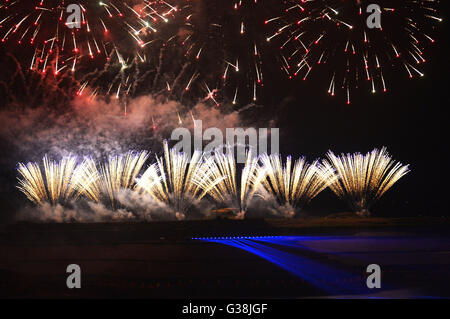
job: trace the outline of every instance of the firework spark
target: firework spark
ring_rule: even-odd
[[[365,155],[359,153],[337,156],[331,151],[327,153],[328,160],[323,161],[324,167],[332,168],[335,170],[336,180],[330,184],[330,188],[339,198],[347,200],[353,209],[360,215],[370,215],[369,209],[377,200],[401,178],[409,172],[408,165],[404,165],[399,162],[395,162],[387,152],[385,147],[380,150],[376,149]]]
[[[366,11],[371,1],[311,0],[307,1],[289,0],[285,2],[283,12],[276,16],[265,21],[272,30],[266,41],[278,44],[281,53],[282,69],[289,78],[300,77],[305,81],[314,70],[322,69],[329,77],[328,93],[333,97],[340,88],[345,93],[347,104],[351,104],[351,92],[360,87],[367,87],[373,94],[379,90],[386,93],[388,82],[387,75],[403,69],[409,78],[424,75],[419,66],[426,61],[424,55],[427,47],[436,41],[431,36],[437,23],[443,20],[437,16],[438,1],[433,0],[425,1],[394,1],[386,0],[377,2],[379,6],[375,13],[381,15],[381,28],[369,28],[367,24],[368,13]]]
[[[267,176],[262,183],[266,191],[275,197],[279,205],[286,206],[293,210],[300,209],[309,202],[332,183],[334,182],[334,171],[329,167],[322,167],[317,160],[310,164],[306,163],[305,158],[300,158],[294,162],[293,167],[291,156],[287,157],[285,165],[284,166],[280,155],[272,154],[273,155],[262,154],[260,158],[262,163],[262,167],[266,170]]]

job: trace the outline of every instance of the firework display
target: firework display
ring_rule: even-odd
[[[280,155],[272,154],[273,155],[262,154],[261,159],[262,167],[265,169],[267,176],[262,183],[266,191],[275,197],[279,205],[287,206],[293,211],[297,209],[301,210],[301,208],[319,194],[324,189],[334,182],[334,171],[329,167],[323,167],[319,165],[319,161],[315,161],[311,164],[307,163],[304,158],[300,158],[292,164],[292,158],[288,156],[284,165]]]
[[[438,1],[433,0],[425,1],[378,1],[374,7],[370,1],[356,0],[352,1],[300,0],[287,0],[279,15],[265,20],[270,32],[266,40],[280,47],[282,68],[289,78],[299,77],[305,80],[315,71],[328,78],[328,93],[334,96],[340,88],[344,92],[347,104],[351,104],[351,92],[361,87],[368,88],[373,93],[389,90],[387,75],[403,69],[408,77],[423,76],[421,66],[426,60],[425,56],[426,48],[436,41],[433,37],[435,27],[441,20],[437,13]]]
[[[179,219],[184,218],[191,206],[206,197],[212,198],[216,204],[236,211],[235,218],[243,218],[255,196],[268,200],[267,195],[273,196],[280,206],[289,207],[293,210],[300,209],[328,186],[339,197],[348,201],[354,210],[360,214],[368,214],[372,204],[378,199],[402,177],[409,172],[408,166],[394,161],[388,154],[385,148],[375,150],[365,155],[359,153],[336,156],[331,150],[321,165],[318,160],[309,165],[302,157],[293,163],[289,155],[284,165],[281,156],[264,154],[253,156],[251,150],[247,151],[245,163],[241,172],[237,170],[238,164],[230,146],[225,146],[206,153],[197,150],[190,156],[173,148],[169,149],[168,143],[164,142],[164,153],[162,157],[155,156],[157,161],[141,172],[149,154],[145,151],[128,153],[116,156],[110,156],[105,164],[98,166],[92,158],[85,158],[79,165],[75,156],[66,156],[59,162],[49,161],[48,156],[44,157],[44,175],[38,163],[19,164],[18,171],[21,176],[18,187],[28,199],[37,204],[49,203],[53,205],[66,203],[83,197],[93,202],[104,203],[113,210],[118,208],[117,194],[125,189],[141,194],[148,195],[158,202],[171,208]]]
[[[370,207],[389,189],[401,178],[409,172],[409,167],[393,160],[386,151],[386,147],[380,150],[376,149],[364,155],[359,153],[336,156],[331,150],[327,155],[328,160],[324,160],[324,167],[332,167],[335,171],[335,181],[330,184],[331,190],[340,198],[346,200],[357,213],[361,215],[370,215]]]
[[[71,4],[63,0],[14,1],[4,0],[0,3],[0,38],[3,45],[26,61],[24,65],[33,70],[58,76],[67,71],[80,73],[79,95],[89,86],[93,95],[113,95],[117,98],[142,94],[163,94],[180,102],[206,100],[217,106],[224,103],[243,105],[258,101],[266,83],[264,79],[268,64],[281,63],[281,68],[288,77],[306,79],[316,74],[327,82],[328,93],[334,96],[339,92],[350,105],[353,92],[359,88],[368,88],[370,92],[388,91],[390,76],[403,69],[406,77],[424,76],[421,65],[426,62],[427,48],[433,43],[436,25],[442,20],[438,14],[439,1],[383,1],[374,7],[367,1],[288,0],[284,1],[242,0],[211,1],[197,0],[139,0],[81,1]],[[75,8],[79,9],[79,21],[69,18]],[[370,18],[371,14],[379,14],[379,19]],[[280,50],[279,57],[272,53]]]
[[[437,173],[429,168],[449,161],[445,149],[448,124],[445,103],[448,99],[448,32],[446,14],[450,1],[431,0],[0,0],[0,275],[0,299],[90,298],[153,298],[166,317],[213,317],[222,313],[272,317],[278,308],[299,314],[295,299],[450,298],[450,213],[448,209],[445,169]],[[157,300],[162,298],[176,300],[171,308]],[[145,302],[145,312],[157,313],[157,309]],[[239,302],[224,305],[223,300],[232,298]],[[279,307],[280,299],[292,300]],[[203,298],[212,302],[194,302]]]
[[[135,97],[150,95],[158,101],[180,103],[170,109],[171,117],[155,113],[148,116],[151,127],[142,131],[155,133],[158,121],[178,120],[180,126],[185,118],[195,119],[191,106],[207,101],[216,106],[225,103],[254,106],[267,82],[266,61],[281,61],[281,69],[290,78],[300,77],[306,80],[314,74],[327,80],[328,91],[332,96],[341,91],[350,105],[353,90],[369,87],[370,92],[388,91],[389,76],[403,69],[407,77],[422,76],[421,65],[426,62],[427,47],[436,41],[433,36],[435,27],[440,21],[437,0],[400,2],[386,0],[369,10],[370,3],[363,1],[288,0],[284,1],[242,0],[213,1],[195,0],[151,1],[147,0],[91,2],[83,1],[75,4],[80,10],[80,26],[74,29],[67,18],[70,4],[63,0],[17,1],[3,0],[0,5],[0,37],[6,57],[18,67],[9,79],[0,81],[7,105],[41,105],[66,112],[74,97],[89,94],[96,106],[117,98],[113,104],[127,117],[128,101]],[[408,167],[393,162],[384,148],[365,155],[358,154],[337,156],[330,152],[326,161],[308,164],[302,157],[295,161],[288,156],[285,161],[278,155],[253,156],[249,150],[242,172],[237,167],[236,160],[228,146],[226,152],[216,150],[211,154],[195,152],[192,158],[187,154],[179,153],[165,143],[163,156],[139,175],[148,157],[148,152],[131,152],[108,158],[104,165],[86,157],[79,165],[74,157],[63,158],[59,163],[45,157],[43,167],[35,163],[19,164],[19,189],[34,203],[64,204],[80,197],[118,209],[118,192],[123,189],[147,195],[183,216],[195,202],[208,198],[237,211],[236,217],[243,217],[255,196],[270,196],[280,205],[300,209],[324,189],[328,187],[340,197],[348,200],[356,212],[367,213],[371,205],[408,171]],[[28,73],[20,66],[27,51],[32,53]],[[27,46],[29,50],[17,53],[17,46]],[[23,92],[17,97],[11,92],[19,88]],[[274,48],[281,53],[278,58],[272,54]]]

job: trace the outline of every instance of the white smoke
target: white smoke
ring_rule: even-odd
[[[79,199],[63,205],[59,204],[53,205],[49,203],[45,203],[35,206],[29,205],[20,209],[16,217],[16,221],[52,222],[63,223],[78,222],[82,223],[99,222],[138,221],[147,221],[170,220],[198,219],[210,216],[212,210],[214,207],[208,200],[195,201],[191,207],[185,212],[178,212],[172,207],[154,199],[150,195],[127,189],[123,189],[117,192],[116,200],[119,206],[114,209],[102,203],[93,202],[86,199]]]
[[[53,110],[47,105],[37,108],[8,108],[0,112],[0,135],[11,143],[23,154],[28,154],[28,158],[19,159],[23,161],[41,159],[45,152],[55,157],[65,155],[69,153],[77,155],[87,155],[98,158],[135,149],[153,150],[153,148],[160,148],[162,139],[169,139],[173,129],[180,126],[191,129],[193,125],[193,119],[202,119],[204,128],[217,127],[222,129],[239,126],[240,121],[238,113],[222,114],[219,109],[199,103],[192,110],[188,111],[179,103],[172,101],[165,101],[152,95],[137,97],[129,100],[126,105],[117,99],[92,99],[86,91],[84,96],[78,97],[64,110]]]

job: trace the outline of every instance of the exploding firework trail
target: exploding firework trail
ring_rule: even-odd
[[[20,63],[13,54],[7,53],[4,60],[2,62],[6,69],[2,74],[2,79],[0,79],[0,97],[4,105],[12,105],[16,108],[49,106],[55,109],[61,106],[66,107],[68,103],[72,100],[77,90],[79,83],[69,74],[62,75],[57,78],[48,73],[41,73],[31,72],[27,69],[23,69]]]
[[[43,160],[44,166],[44,176],[41,169],[37,163],[29,163],[25,164],[19,163],[18,171],[21,176],[18,180],[19,184],[18,188],[25,194],[28,199],[35,203],[40,204],[47,202],[52,204],[65,203],[77,193],[78,186],[76,182],[76,174],[78,170],[76,163],[76,157],[72,156],[63,157],[60,162],[50,161],[46,155]]]
[[[201,94],[218,106],[222,100],[228,100],[235,104],[256,101],[264,84],[263,67],[265,39],[261,32],[264,25],[264,13],[266,9],[258,0],[245,0],[205,1],[180,1],[186,4],[180,6],[182,20],[178,31],[177,38],[183,49],[184,54],[190,62],[188,70],[189,76],[184,88],[186,93]]]
[[[335,181],[330,184],[330,188],[339,198],[347,200],[350,205],[358,214],[365,215],[370,215],[369,210],[372,204],[376,201],[402,177],[409,172],[408,166],[395,161],[390,157],[385,148],[380,150],[376,149],[365,155],[359,153],[337,156],[331,151],[327,153],[328,160],[323,161],[323,166],[335,169]]]
[[[438,0],[417,1],[413,0],[399,1],[386,0],[377,2],[381,11],[381,28],[369,28],[367,23],[368,14],[366,10],[371,1],[355,0],[348,1],[334,0],[330,1],[320,0],[287,0],[280,14],[269,19],[265,22],[271,32],[267,38],[269,42],[275,43],[280,47],[282,68],[289,78],[300,77],[306,80],[313,70],[325,69],[330,80],[327,92],[333,96],[340,87],[345,93],[347,104],[351,103],[351,91],[361,86],[368,87],[373,94],[380,88],[385,92],[389,89],[387,75],[401,69],[405,70],[410,79],[416,75],[423,76],[419,66],[426,61],[424,54],[428,45],[435,42],[432,36],[436,23],[442,21],[437,15]]]
[[[75,70],[78,63],[84,57],[96,58],[103,57],[105,62],[112,51],[120,61],[124,62],[122,49],[127,50],[131,48],[139,49],[152,44],[157,40],[156,34],[161,25],[166,24],[177,8],[164,1],[149,1],[145,0],[127,1],[112,0],[108,1],[79,1],[76,5],[80,10],[80,25],[76,27],[76,21],[66,21],[68,15],[67,8],[69,4],[63,0],[16,1],[2,0],[0,7],[0,36],[2,42],[12,42],[16,45],[24,45],[29,44],[35,49],[29,68],[45,72],[51,67],[55,76],[65,69]]]
[[[131,151],[124,154],[109,157],[107,162],[98,170],[93,159],[86,159],[82,168],[77,176],[77,182],[80,186],[81,190],[81,194],[94,201],[99,202],[103,200],[107,200],[113,209],[117,208],[117,196],[119,192],[124,189],[133,189],[135,185],[135,180],[150,154],[146,151],[135,152]]]
[[[236,218],[243,218],[250,203],[255,195],[260,194],[261,188],[261,184],[266,175],[266,170],[258,164],[258,157],[253,156],[251,150],[247,150],[245,165],[239,177],[237,174],[237,166],[232,147],[228,145],[225,149],[221,148],[216,149],[212,155],[213,160],[210,168],[215,181],[217,178],[219,181],[208,193],[215,201],[226,204],[230,207],[238,210]]]
[[[210,168],[212,164],[211,159],[205,159],[201,151],[195,151],[191,157],[187,154],[178,152],[175,148],[169,149],[167,142],[164,142],[164,158],[156,158],[157,162],[149,166],[143,174],[137,181],[137,190],[148,194],[156,200],[174,209],[179,219],[184,218],[187,211],[193,204],[201,199],[213,188],[220,182],[223,177],[214,175]]]
[[[73,156],[67,156],[62,158],[60,162],[50,161],[46,155],[43,160],[44,166],[44,176],[41,169],[37,163],[29,163],[25,164],[19,163],[18,171],[22,178],[19,178],[19,184],[18,188],[34,203],[41,204],[47,202],[53,205],[66,203],[71,199],[76,199],[81,195],[95,202],[100,202],[107,199],[113,209],[117,206],[116,200],[118,192],[122,189],[130,189],[134,187],[134,182],[143,165],[148,157],[148,152],[144,151],[138,152],[130,152],[123,155],[110,156],[107,163],[102,166],[99,171],[96,166],[95,161],[90,158],[85,158],[81,164],[77,165],[77,158]]]
[[[112,98],[121,100],[126,104],[127,97],[133,97],[151,94],[159,98],[165,97],[168,100],[172,100],[183,101],[183,97],[185,92],[181,79],[185,74],[185,66],[178,63],[172,63],[175,58],[165,45],[161,47],[153,47],[150,52],[146,49],[140,54],[121,62],[113,57],[104,66],[102,70],[89,73],[84,76],[80,82],[78,95],[82,95],[87,87],[90,88],[89,93],[92,99],[98,96],[109,96]],[[188,101],[184,100],[185,104],[193,104],[198,101]]]
[[[294,162],[292,167],[292,157],[288,156],[284,166],[280,155],[272,154],[273,155],[262,154],[260,158],[262,165],[261,167],[266,171],[267,177],[263,180],[262,184],[267,192],[275,197],[279,205],[287,206],[293,209],[300,209],[320,193],[324,189],[334,182],[334,171],[329,167],[322,167],[317,160],[310,164],[306,163],[305,158],[300,158]]]

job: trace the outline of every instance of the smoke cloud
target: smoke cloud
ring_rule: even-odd
[[[95,222],[143,221],[178,220],[209,217],[214,206],[213,204],[206,200],[198,201],[193,203],[187,212],[177,212],[171,207],[153,199],[150,195],[144,194],[128,189],[123,189],[118,192],[117,196],[118,208],[112,209],[104,204],[90,201],[86,199],[74,201],[64,205],[59,204],[53,205],[46,203],[36,206],[28,205],[21,208],[15,218],[18,221],[51,222],[63,223],[76,222],[86,223]]]
[[[240,120],[238,112],[233,112],[229,114],[222,114],[219,109],[207,106],[203,103],[197,104],[191,111],[183,112],[183,106],[174,101],[165,101],[151,95],[137,97],[129,100],[126,104],[118,100],[92,99],[88,93],[83,96],[75,99],[68,105],[66,110],[53,110],[47,106],[19,109],[10,107],[0,112],[0,135],[27,157],[21,160],[38,160],[46,153],[58,157],[71,153],[81,156],[87,155],[99,158],[136,149],[142,149],[156,151],[160,149],[161,140],[170,138],[171,131],[177,127],[193,128],[193,119],[202,119],[204,128],[215,127],[222,129],[239,126]]]

